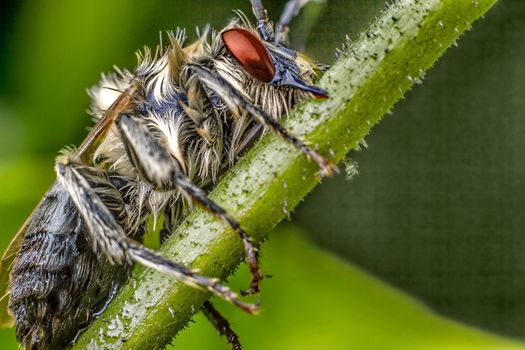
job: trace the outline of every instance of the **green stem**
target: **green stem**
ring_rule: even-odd
[[[349,46],[345,53],[321,80],[320,85],[329,91],[331,98],[323,102],[311,101],[297,108],[285,121],[285,126],[334,161],[338,161],[359,144],[372,128],[413,85],[421,79],[424,73],[465,30],[494,4],[497,0],[401,0],[390,6],[368,30]],[[211,194],[212,198],[240,221],[242,226],[257,240],[262,241],[270,230],[292,210],[319,181],[315,164],[307,159],[298,151],[270,134],[251,150],[220,182]],[[84,332],[73,348],[141,349],[162,348],[182,329],[210,295],[186,286],[149,269],[139,268],[101,317]],[[199,270],[205,275],[227,278],[244,258],[240,240],[230,229],[204,211],[196,209],[176,231],[172,238],[161,247],[161,254]]]

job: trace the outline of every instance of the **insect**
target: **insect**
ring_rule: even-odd
[[[252,26],[243,14],[218,33],[206,30],[195,43],[185,46],[184,32],[169,33],[169,46],[159,46],[155,54],[147,49],[139,55],[139,63],[133,71],[121,70],[106,76],[91,91],[92,102],[91,111],[98,121],[79,148],[64,150],[56,160],[57,179],[20,230],[3,257],[2,277],[9,273],[9,315],[4,312],[3,322],[8,324],[10,315],[16,326],[17,339],[26,349],[61,349],[69,345],[81,329],[87,326],[105,307],[128,276],[133,263],[140,263],[194,287],[207,290],[250,313],[256,312],[258,306],[244,302],[233,292],[215,279],[202,276],[182,265],[165,258],[140,243],[146,231],[148,217],[163,215],[164,221],[161,236],[164,240],[172,233],[191,204],[199,205],[230,226],[242,241],[253,278],[248,293],[258,293],[263,274],[259,270],[257,247],[239,223],[208,197],[203,189],[213,187],[222,173],[231,167],[246,149],[268,131],[276,133],[320,165],[321,175],[330,175],[336,167],[287,131],[277,122],[296,104],[307,97],[326,98],[327,92],[313,85],[322,68],[304,55],[285,47],[289,23],[306,1],[289,0],[275,31],[260,0],[250,0],[258,24]],[[219,330],[227,329],[226,335],[236,350],[240,348],[237,338],[220,314],[207,301],[202,310]]]

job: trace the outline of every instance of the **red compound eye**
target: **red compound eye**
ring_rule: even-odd
[[[234,28],[223,32],[222,37],[226,47],[244,69],[256,79],[267,83],[273,80],[275,73],[275,67],[269,54],[267,49],[263,45],[262,41],[253,34],[247,30],[239,28]]]

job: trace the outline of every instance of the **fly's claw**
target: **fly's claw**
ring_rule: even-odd
[[[340,172],[336,164],[328,160],[323,158],[323,162],[320,165],[321,170],[320,171],[320,176],[323,177],[329,177]]]
[[[249,290],[241,291],[242,296],[258,294],[260,291],[260,281],[266,276],[261,272],[258,259],[259,251],[251,238],[242,230],[241,237],[245,248],[247,260],[250,270],[252,277],[252,279]]]
[[[329,177],[335,174],[338,174],[339,172],[337,165],[324,157],[318,153],[310,150],[307,155],[314,160],[318,165],[320,169],[319,175],[322,177]]]
[[[251,315],[255,315],[259,314],[260,308],[260,302],[254,303],[246,303],[241,301],[237,299],[232,299],[231,302],[237,307]]]
[[[246,290],[241,290],[241,296],[255,295],[260,293],[260,281],[262,281],[265,277],[269,277],[267,275],[263,274],[260,270],[258,265],[251,265],[250,263],[250,271],[252,276],[252,280],[250,286],[250,288]]]

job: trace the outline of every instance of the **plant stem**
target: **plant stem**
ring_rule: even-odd
[[[361,142],[371,129],[424,74],[450,45],[497,1],[494,0],[400,0],[389,6],[370,28],[348,47],[342,56],[320,81],[320,85],[330,92],[330,98],[323,102],[311,101],[296,108],[283,124],[293,133],[306,141],[321,153],[337,162]],[[220,182],[211,194],[211,198],[225,208],[258,241],[263,241],[268,232],[289,213],[319,181],[316,165],[291,146],[269,134],[247,154]],[[81,336],[72,349],[143,349],[162,348],[182,329],[210,295],[186,286],[151,270],[140,267],[104,313]],[[171,238],[160,250],[163,255],[200,270],[203,275],[225,278],[244,260],[244,252],[239,238],[226,226],[198,208],[184,221]]]

